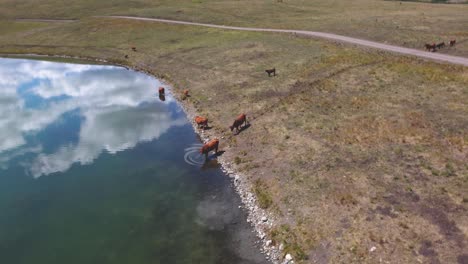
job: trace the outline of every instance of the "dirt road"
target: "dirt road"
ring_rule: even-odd
[[[127,16],[105,16],[112,18],[128,19],[150,21],[166,23],[208,27],[224,29],[260,32],[267,32],[288,33],[316,37],[347,43],[373,48],[381,50],[393,52],[406,55],[414,56],[426,59],[461,65],[468,66],[468,58],[448,55],[430,52],[391,45],[381,43],[367,40],[360,39],[328,33],[311,31],[299,30],[272,29],[264,28],[253,28],[229,26],[181,21],[163,19]]]

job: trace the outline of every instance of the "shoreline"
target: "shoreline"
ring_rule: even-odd
[[[233,162],[222,156],[218,156],[217,160],[221,167],[222,172],[229,177],[235,190],[241,199],[242,207],[246,210],[247,216],[247,222],[250,224],[258,239],[254,242],[260,245],[260,251],[265,256],[266,260],[274,264],[281,264],[294,263],[292,258],[283,259],[287,252],[282,252],[283,244],[275,245],[267,236],[268,231],[274,227],[276,220],[272,214],[259,207],[255,195],[251,190],[251,183],[247,180],[245,175],[235,171],[231,165]],[[100,63],[104,65],[108,65],[121,67],[148,75],[157,79],[164,85],[169,88],[170,93],[183,110],[197,135],[199,135],[203,143],[214,137],[221,139],[222,150],[228,151],[230,147],[222,142],[225,137],[199,129],[193,121],[193,119],[196,114],[196,109],[186,100],[181,99],[176,90],[179,90],[164,76],[144,68],[126,65],[121,63],[109,61],[104,59],[89,57],[84,57],[65,55],[38,54],[30,53],[4,54],[0,53],[0,57],[7,58],[28,59],[28,57],[33,58],[50,58],[75,60],[82,63],[91,62]]]
[[[224,174],[230,178],[234,188],[240,197],[242,202],[243,208],[246,209],[247,215],[247,222],[250,224],[258,239],[256,242],[261,244],[261,251],[267,260],[274,264],[285,263],[294,263],[290,261],[282,262],[282,253],[279,249],[281,246],[272,245],[272,240],[268,240],[267,233],[275,224],[276,220],[272,214],[259,207],[255,196],[251,190],[250,182],[247,180],[245,175],[235,171],[231,165],[233,162],[222,156],[218,156],[217,160]],[[196,124],[192,121],[196,114],[196,110],[185,100],[181,100],[180,97],[173,94],[173,96],[184,111],[195,132],[199,135],[203,142],[207,142],[211,138],[215,137],[220,139],[223,145],[222,141],[225,137],[223,136],[211,135],[204,130],[198,129]],[[229,146],[221,145],[222,146],[221,150],[229,150]],[[171,89],[175,89],[169,82],[164,81]]]

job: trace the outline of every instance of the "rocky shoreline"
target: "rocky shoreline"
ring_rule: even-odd
[[[246,177],[233,169],[232,163],[233,162],[222,156],[217,159],[221,166],[222,171],[231,178],[234,187],[241,199],[244,208],[247,212],[247,221],[252,227],[258,238],[256,243],[260,244],[261,250],[267,260],[274,264],[295,264],[292,256],[283,251],[284,244],[275,245],[272,240],[266,235],[275,225],[275,220],[274,216],[265,210],[259,207],[255,196],[253,193],[251,184]],[[102,59],[89,57],[81,57],[65,55],[33,54],[1,54],[0,56],[23,58],[27,57],[48,58],[59,58],[95,62],[109,65],[113,65],[122,67],[146,74],[158,79],[166,86],[181,107],[184,111],[192,125],[194,130],[199,136],[205,142],[212,138],[216,137],[222,140],[225,137],[216,135],[200,129],[196,125],[193,121],[196,114],[195,108],[176,94],[174,90],[174,86],[164,76],[160,76],[156,73],[150,71],[144,67],[130,66]],[[229,150],[228,146],[224,145],[222,150]]]
[[[221,169],[226,175],[230,177],[235,189],[241,198],[242,203],[247,212],[247,221],[251,226],[259,239],[257,242],[261,247],[261,252],[265,255],[266,259],[275,264],[285,263],[284,264],[294,263],[291,256],[285,257],[285,261],[281,263],[282,252],[281,254],[282,245],[277,246],[273,245],[272,241],[267,236],[268,231],[275,225],[275,220],[273,216],[265,210],[259,207],[255,196],[251,190],[251,186],[245,176],[233,170],[231,161],[222,156],[218,157],[218,161],[221,165]],[[196,124],[191,121],[194,119],[196,111],[187,103],[176,96],[174,96],[183,109],[191,123],[195,131],[200,137],[205,142],[212,138],[216,137],[222,139],[225,137],[220,137],[207,132],[198,128]],[[224,145],[222,149],[225,150],[229,150],[228,146]],[[173,86],[167,85],[169,87]]]

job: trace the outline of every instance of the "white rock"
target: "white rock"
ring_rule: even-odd
[[[272,240],[267,240],[265,244],[266,247],[268,247],[272,244]]]
[[[268,221],[267,216],[266,218],[265,216],[261,218],[262,223],[263,222],[267,222]]]
[[[293,258],[292,257],[290,254],[286,254],[285,259],[286,260],[289,262],[292,261]]]
[[[370,248],[370,252],[374,252],[376,249],[376,247],[374,246]]]
[[[259,238],[263,240],[266,236],[264,233],[260,233],[259,236]]]
[[[282,242],[279,246],[279,251],[282,251],[284,249],[284,245]]]

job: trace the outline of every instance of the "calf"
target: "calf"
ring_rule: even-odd
[[[451,39],[449,43],[450,47],[452,47],[456,44],[456,40],[454,38],[452,41]]]
[[[247,121],[246,116],[245,114],[241,114],[235,119],[233,123],[230,127],[231,131],[235,130],[233,129],[235,128],[238,134],[240,131],[239,127],[240,128],[242,129],[241,125],[242,126],[244,123],[244,126],[247,125]]]
[[[208,119],[204,117],[199,116],[195,116],[195,118],[194,118],[196,125],[197,123],[198,128],[201,128],[206,129],[208,126]]]
[[[268,75],[270,78],[272,73],[274,77],[275,75],[276,77],[276,69],[274,68],[272,69],[268,69],[264,71],[268,74]]]
[[[218,152],[219,140],[217,139],[212,139],[212,140],[204,144],[202,148],[200,148],[200,153],[205,155],[205,159],[209,158],[208,157],[208,153],[213,150],[215,150],[215,154],[219,153]]]
[[[158,89],[159,93],[159,95],[165,95],[165,88],[163,87],[159,87],[159,91]]]

